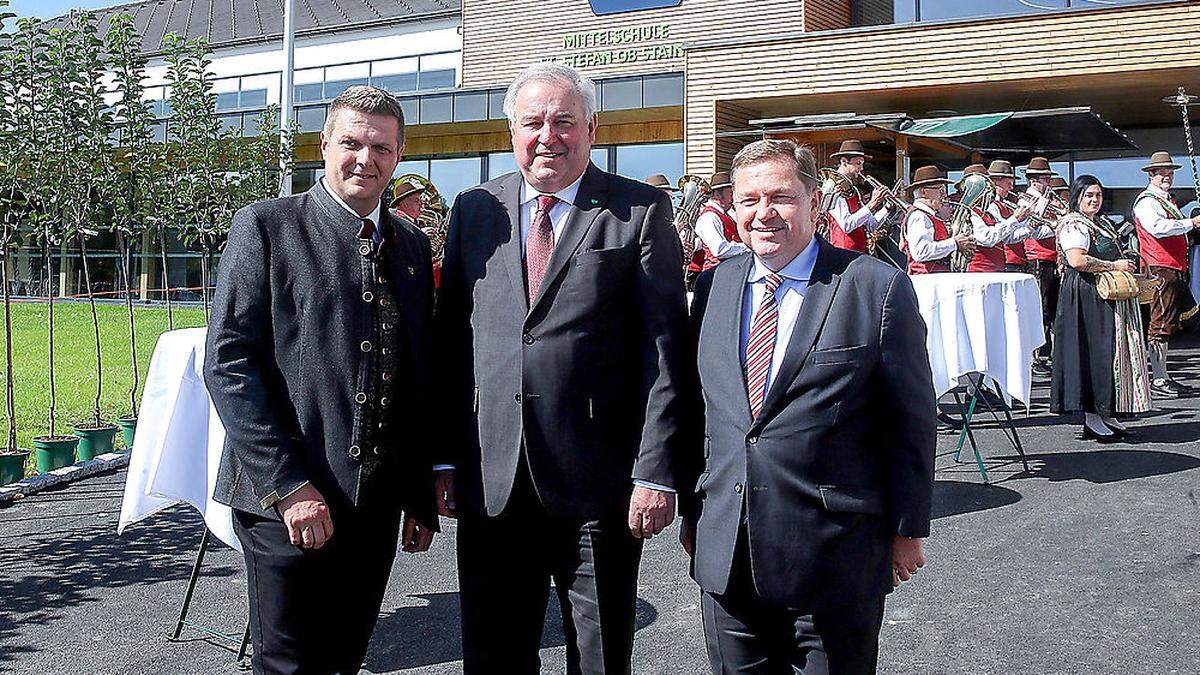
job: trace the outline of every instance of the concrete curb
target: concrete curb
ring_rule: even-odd
[[[91,476],[116,470],[128,466],[131,454],[126,452],[120,453],[115,452],[101,455],[89,461],[81,462],[44,474],[39,474],[11,484],[0,487],[0,505],[7,504],[52,487],[68,484]]]

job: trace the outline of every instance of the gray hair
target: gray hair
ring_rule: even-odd
[[[530,65],[510,84],[506,92],[503,104],[503,110],[510,123],[516,121],[516,101],[522,87],[531,82],[565,84],[571,86],[583,102],[585,118],[589,120],[595,115],[597,106],[597,96],[594,82],[571,67],[557,63],[547,62]]]
[[[367,115],[378,115],[396,118],[398,122],[398,147],[403,147],[405,139],[405,119],[402,106],[394,96],[385,90],[365,85],[353,85],[333,99],[329,106],[324,126],[324,133],[328,136],[332,135],[338,112],[344,109],[352,110]]]
[[[815,155],[808,146],[799,145],[789,140],[766,139],[752,142],[740,150],[734,158],[730,170],[731,180],[736,186],[738,170],[748,166],[768,161],[778,161],[790,164],[794,169],[797,176],[810,191],[816,189],[818,185]]]

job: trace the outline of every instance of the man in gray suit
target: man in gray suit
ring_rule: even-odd
[[[539,63],[511,84],[505,100],[518,170],[459,195],[452,210],[434,329],[444,374],[443,470],[439,480],[441,510],[458,514],[458,553],[466,672],[537,673],[543,620],[551,579],[561,602],[570,672],[629,672],[637,576],[642,540],[661,532],[674,518],[675,456],[680,445],[681,390],[691,381],[684,346],[687,330],[681,252],[667,195],[649,186],[604,172],[589,162],[596,126],[594,85],[569,67]]]
[[[703,467],[694,481],[694,496],[682,502],[684,547],[694,553],[693,574],[702,589],[702,611],[712,672],[873,673],[886,593],[923,566],[922,540],[929,532],[935,434],[934,401],[923,326],[910,280],[901,272],[873,258],[834,247],[813,234],[820,199],[812,153],[788,141],[767,140],[749,144],[734,159],[731,170],[738,230],[751,252],[725,262],[699,278],[692,313],[698,332],[698,363],[704,398]]]
[[[432,269],[429,241],[418,229],[381,209],[381,197],[404,148],[404,115],[398,102],[385,91],[357,85],[333,100],[321,139],[326,176],[306,194],[256,203],[236,213],[220,267],[207,336],[205,381],[227,435],[213,498],[233,507],[235,531],[245,550],[255,671],[259,673],[358,673],[377,616],[395,554],[402,514],[405,551],[425,551],[437,526],[428,426],[418,413],[431,384]]]

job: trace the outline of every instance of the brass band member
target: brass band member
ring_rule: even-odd
[[[913,181],[907,188],[915,201],[905,220],[902,247],[909,259],[908,274],[924,274],[950,271],[949,257],[957,250],[966,255],[974,255],[975,245],[967,234],[952,237],[947,224],[937,213],[946,197],[946,187],[950,182],[938,167],[930,165],[918,168],[913,175]]]
[[[828,213],[829,237],[831,245],[863,253],[867,253],[867,232],[876,228],[886,219],[888,212],[885,200],[890,191],[885,187],[878,187],[871,192],[870,198],[864,201],[858,188],[865,166],[866,154],[860,141],[848,140],[842,143],[838,152],[830,154],[830,158],[838,162],[837,171],[848,179],[856,189],[856,193],[848,197],[835,195]]]
[[[1043,376],[1049,376],[1051,372],[1050,363],[1053,337],[1052,333],[1060,283],[1057,270],[1057,251],[1054,235],[1044,238],[1030,238],[1023,241],[1030,268],[1030,273],[1037,277],[1041,295],[1045,343],[1036,351],[1033,373]],[[1021,201],[1029,204],[1034,215],[1045,217],[1050,194],[1049,183],[1054,174],[1047,159],[1043,157],[1033,157],[1025,168],[1025,173],[1029,186]]]
[[[977,206],[971,206],[972,231],[971,236],[977,248],[967,267],[967,272],[1003,272],[1005,268],[1005,244],[1022,240],[1028,235],[1023,225],[1027,210],[1014,217],[1012,213],[1005,215],[997,210],[998,205],[996,199],[992,199],[985,209]],[[990,181],[990,170],[982,164],[973,164],[964,171],[964,179],[971,174],[988,175]]]
[[[701,272],[710,269],[726,259],[748,251],[747,247],[741,242],[736,223],[731,214],[733,206],[732,184],[728,172],[717,172],[712,175],[710,182],[711,196],[702,208],[695,225],[695,233],[701,244],[698,248],[698,252],[702,253]]]
[[[1044,239],[1055,237],[1053,228],[1046,225],[1038,225],[1029,219],[1032,210],[1029,204],[1020,204],[1013,198],[1017,195],[1014,190],[1016,177],[1012,164],[1006,160],[994,160],[989,166],[988,173],[996,187],[996,198],[989,209],[995,217],[1001,219],[1014,218],[1021,222],[1021,226],[1005,244],[1005,271],[1025,273],[1031,272],[1031,266],[1028,259],[1025,244],[1027,238]],[[1013,208],[1012,203],[1018,203],[1018,208]]]
[[[389,205],[389,211],[399,219],[405,220],[420,229],[419,220],[422,208],[422,196],[427,187],[406,179],[397,179],[392,186],[393,197]],[[440,284],[441,262],[435,254],[433,264],[433,275],[435,290]],[[432,243],[433,237],[429,237],[429,232],[423,230]]]
[[[1184,277],[1188,265],[1187,234],[1200,225],[1200,216],[1186,218],[1170,194],[1175,169],[1180,168],[1166,151],[1153,153],[1148,165],[1142,168],[1148,175],[1148,188],[1135,198],[1133,212],[1143,264],[1161,281],[1153,299],[1147,338],[1152,379],[1152,390],[1156,396],[1172,398],[1189,390],[1171,378],[1166,367],[1166,355],[1169,337],[1180,328],[1180,313],[1189,293]]]

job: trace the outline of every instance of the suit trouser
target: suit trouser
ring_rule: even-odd
[[[254,650],[252,661],[255,673],[358,673],[378,614],[396,551],[400,518],[376,518],[347,513],[333,515],[334,534],[322,549],[306,551],[291,543],[284,523],[234,509],[234,529],[243,546],[247,567],[251,637]]]
[[[876,669],[879,634],[883,617],[885,597],[849,605],[807,609],[788,608],[767,602],[758,596],[751,577],[749,560],[744,535],[739,536],[738,547],[726,592],[719,595],[702,591],[701,608],[710,665],[713,673],[752,673],[766,675],[802,673],[810,675],[874,673]]]
[[[498,517],[460,514],[457,537],[465,673],[536,674],[540,669],[539,654],[551,579],[554,583],[562,613],[568,673],[607,673],[611,675],[630,672],[635,612],[637,572],[643,543],[628,532],[627,513],[613,513],[598,520],[585,522],[557,517],[544,509],[536,497],[522,465],[508,505]]]

